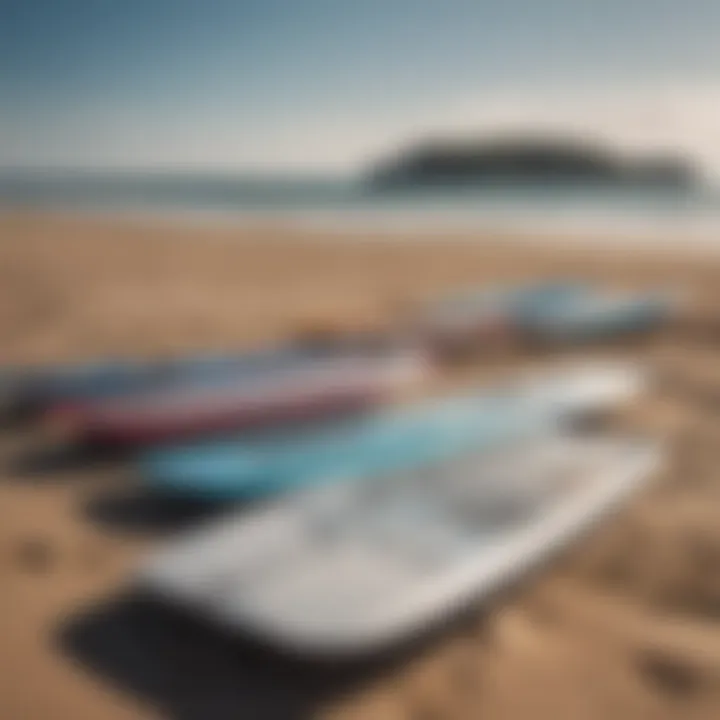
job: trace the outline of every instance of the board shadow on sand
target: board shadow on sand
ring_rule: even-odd
[[[163,495],[141,486],[133,485],[127,488],[104,491],[94,495],[85,503],[83,510],[85,515],[94,523],[116,531],[132,533],[163,533],[183,530],[199,522],[213,518],[240,508],[238,506]]]
[[[71,620],[61,627],[57,636],[61,649],[88,670],[148,702],[171,720],[235,720],[241,717],[250,720],[296,720],[313,717],[319,709],[362,689],[428,650],[450,632],[459,632],[468,627],[469,615],[455,620],[451,625],[411,643],[362,660],[335,662],[304,661],[280,654],[251,640],[221,630],[189,617],[138,591],[131,591],[121,597]],[[478,612],[473,610],[473,628],[480,622]]]
[[[121,454],[110,449],[72,445],[59,444],[57,445],[39,445],[22,450],[9,458],[6,464],[6,470],[19,480],[38,483],[49,482],[59,482],[65,479],[65,474],[79,471],[108,469],[119,464],[125,459]]]

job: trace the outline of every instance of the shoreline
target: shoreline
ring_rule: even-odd
[[[216,231],[253,232],[275,235],[282,233],[289,239],[296,236],[306,242],[309,238],[369,242],[415,242],[432,243],[440,239],[455,243],[474,243],[492,238],[506,243],[616,251],[627,245],[639,252],[720,257],[720,219],[704,224],[692,219],[687,225],[673,217],[633,222],[626,218],[610,221],[606,218],[595,226],[584,217],[562,222],[530,216],[515,222],[491,220],[449,210],[440,213],[422,212],[274,211],[173,209],[127,209],[92,207],[78,208],[4,208],[0,205],[0,222],[8,218],[25,218],[30,221],[93,222],[151,228],[212,232]]]
[[[320,214],[316,217],[211,210],[205,211],[191,210],[153,211],[104,209],[40,209],[6,208],[0,207],[0,224],[12,223],[37,224],[57,223],[66,224],[92,224],[102,229],[114,226],[148,230],[177,231],[179,235],[206,233],[208,238],[215,236],[234,236],[234,241],[245,241],[253,234],[304,242],[410,243],[414,242],[462,244],[488,243],[563,250],[616,251],[631,250],[643,254],[720,258],[720,228],[694,238],[667,226],[660,232],[633,232],[617,227],[604,230],[571,226],[563,228],[535,227],[530,221],[522,228],[446,222],[441,219],[430,223],[419,217],[412,223],[400,222],[389,224],[363,217],[356,223],[351,216]]]

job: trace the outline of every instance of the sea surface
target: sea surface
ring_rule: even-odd
[[[613,188],[582,185],[487,186],[380,191],[358,180],[335,177],[281,177],[189,173],[114,173],[39,171],[0,172],[0,208],[85,211],[215,222],[293,223],[326,228],[365,231],[369,229],[394,232],[439,232],[445,230],[499,231],[538,234],[601,234],[610,237],[665,238],[674,242],[720,243],[720,188],[705,185],[684,189],[658,188]]]

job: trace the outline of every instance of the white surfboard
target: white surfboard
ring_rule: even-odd
[[[407,638],[508,583],[566,543],[637,488],[660,462],[660,451],[656,444],[625,439],[577,438],[546,435],[524,443],[369,482],[341,483],[287,496],[259,510],[194,531],[151,558],[139,573],[141,582],[156,593],[199,614],[297,653],[318,656],[351,655],[372,651]]]

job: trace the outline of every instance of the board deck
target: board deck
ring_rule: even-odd
[[[86,402],[171,389],[191,385],[209,385],[226,382],[242,377],[250,379],[264,373],[284,370],[314,361],[328,354],[316,349],[288,346],[277,346],[243,352],[188,355],[164,360],[160,359],[134,360],[109,359],[92,362],[43,367],[33,367],[9,369],[0,376],[0,408],[28,415],[37,414],[59,404],[77,402]]]
[[[479,449],[512,439],[520,439],[547,427],[570,420],[576,415],[603,409],[629,400],[641,390],[642,377],[634,367],[622,365],[580,366],[540,372],[494,388],[485,388],[455,396],[390,409],[338,425],[325,426],[316,431],[257,439],[217,442],[158,450],[145,454],[138,463],[139,474],[150,487],[167,493],[216,500],[235,500],[345,478],[359,478],[400,470],[443,459],[470,449]]]
[[[604,295],[580,297],[573,303],[550,310],[541,309],[527,317],[523,325],[523,331],[539,339],[554,342],[578,342],[631,333],[638,333],[655,329],[671,318],[676,303],[670,295],[648,293],[633,295]]]
[[[621,438],[544,435],[488,453],[472,453],[453,460],[363,483],[338,484],[290,495],[248,515],[229,518],[208,527],[198,529],[153,556],[139,572],[140,582],[162,597],[226,627],[254,635],[291,652],[313,656],[350,656],[372,652],[422,632],[467,604],[483,598],[518,577],[573,538],[636,490],[660,463],[661,453],[653,443]]]
[[[562,308],[589,294],[591,289],[588,285],[564,281],[557,281],[515,286],[473,288],[443,296],[427,304],[420,314],[419,325],[429,344],[440,352],[475,343],[491,346],[501,340],[516,333],[528,316],[539,310],[547,312]]]
[[[57,419],[73,427],[78,440],[91,444],[133,447],[178,441],[205,435],[221,434],[235,430],[252,431],[287,424],[301,424],[307,421],[358,411],[382,403],[404,389],[422,381],[432,369],[421,352],[404,351],[373,355],[352,354],[321,358],[270,373],[262,372],[251,376],[232,376],[223,383],[194,383],[133,396],[73,404],[56,410]]]

